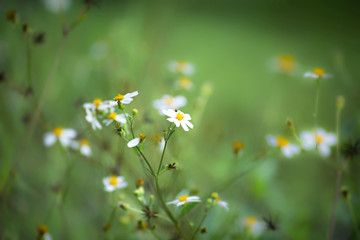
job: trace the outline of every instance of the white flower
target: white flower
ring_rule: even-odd
[[[178,88],[182,88],[187,90],[191,90],[193,88],[193,84],[190,78],[186,77],[181,77],[176,81],[176,85]]]
[[[282,54],[269,60],[269,67],[274,71],[283,73],[287,74],[291,74],[295,72],[298,67],[298,65],[295,59],[291,56],[286,54]]]
[[[87,121],[91,123],[92,127],[94,130],[98,129],[102,129],[102,127],[100,123],[97,118],[97,115],[95,110],[91,110],[90,108],[85,108],[86,114],[85,118],[86,120]]]
[[[193,74],[195,69],[194,68],[193,64],[189,63],[185,61],[170,61],[168,65],[168,68],[171,72],[184,74],[185,75],[189,75]]]
[[[111,192],[117,189],[119,189],[127,187],[128,183],[126,182],[124,177],[122,176],[111,176],[109,177],[103,178],[103,183],[105,187],[105,191]]]
[[[62,145],[66,147],[70,145],[72,140],[76,137],[77,134],[75,130],[71,129],[65,129],[61,127],[56,127],[58,128],[53,129],[53,131],[45,133],[44,138],[44,145],[48,147],[52,145],[58,140]]]
[[[174,204],[177,206],[180,206],[185,204],[189,202],[201,202],[200,197],[196,196],[192,196],[184,195],[182,197],[181,195],[178,199],[168,202],[167,201],[167,205]]]
[[[119,94],[114,97],[114,101],[117,103],[118,102],[120,102],[124,104],[128,104],[132,102],[133,101],[133,97],[138,95],[138,91],[134,91],[136,92],[128,93],[124,95]]]
[[[43,235],[43,239],[46,240],[52,240],[52,235],[51,237],[50,233],[46,233]]]
[[[212,195],[211,196],[215,203],[216,204],[224,208],[228,211],[229,211],[228,203],[224,201],[220,200],[219,196],[218,198],[218,193],[212,193]]]
[[[45,7],[52,12],[57,13],[59,13],[65,11],[70,7],[71,1],[72,0],[43,0]]]
[[[186,114],[178,110],[169,109],[167,110],[163,110],[163,114],[169,117],[169,118],[166,119],[170,122],[173,122],[178,128],[181,124],[182,128],[186,131],[190,131],[188,127],[193,128],[193,124],[188,121],[191,120],[191,116],[188,114]]]
[[[130,148],[136,147],[139,143],[143,141],[146,137],[144,134],[140,134],[138,138],[135,138],[129,141],[127,145]]]
[[[92,153],[92,150],[91,150],[89,141],[88,141],[84,139],[80,139],[79,141],[72,141],[70,145],[71,148],[75,150],[80,150],[80,153],[85,156],[88,157],[90,157]]]
[[[267,135],[266,138],[270,146],[279,147],[284,155],[285,157],[290,158],[294,155],[300,153],[300,149],[297,145],[291,144],[290,144],[289,140],[288,140],[283,137],[279,136],[280,137],[275,137],[271,135]]]
[[[126,123],[126,118],[124,114],[118,114],[115,112],[113,112],[106,117],[108,118],[103,121],[106,126],[110,125],[111,123],[115,121],[121,123]]]
[[[316,128],[313,132],[309,131],[305,131],[300,134],[300,139],[303,141],[302,146],[305,150],[310,150],[316,148],[318,149],[320,154],[324,157],[328,157],[330,155],[331,151],[330,152],[330,147],[335,145],[337,141],[336,140],[336,135],[333,133],[327,133],[324,129],[320,128]]]
[[[256,218],[252,216],[249,216],[245,218],[242,223],[245,227],[248,232],[255,236],[259,235],[266,229],[266,225],[262,222],[261,222]]]
[[[304,75],[304,77],[315,78],[313,79],[324,78],[328,78],[332,77],[332,75],[325,72],[325,70],[320,68],[316,68],[315,70],[314,68],[312,72],[306,72]]]
[[[163,115],[163,112],[161,111],[168,109],[178,109],[186,105],[187,101],[185,97],[180,95],[178,96],[173,97],[169,95],[164,95],[161,99],[155,100],[153,103],[153,107],[157,109],[158,109],[160,114]]]

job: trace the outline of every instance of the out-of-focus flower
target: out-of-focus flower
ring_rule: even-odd
[[[53,131],[45,133],[44,138],[44,145],[48,147],[52,145],[58,140],[62,145],[66,147],[70,145],[72,140],[76,137],[77,134],[75,130],[71,129],[65,129],[61,127],[57,127],[53,129]]]
[[[113,112],[106,117],[108,118],[103,121],[106,126],[110,125],[111,123],[115,121],[119,123],[126,123],[126,118],[124,114],[118,114],[115,112]]]
[[[218,193],[213,192],[211,196],[215,204],[220,206],[224,208],[228,211],[229,211],[228,203],[224,201],[220,200],[219,195],[218,197]]]
[[[177,199],[166,203],[168,204],[166,205],[175,204],[176,206],[180,206],[190,202],[201,202],[200,197],[196,196],[192,196],[185,195],[181,196]]]
[[[289,140],[288,140],[283,137],[279,136],[280,137],[275,137],[271,135],[267,135],[266,137],[267,141],[270,146],[279,147],[285,157],[290,158],[294,155],[300,153],[300,149],[297,145],[291,144]]]
[[[124,177],[122,176],[109,176],[111,177],[107,177],[103,178],[103,183],[105,187],[105,191],[111,192],[117,189],[121,189],[127,187],[128,183],[126,182]]]
[[[295,71],[297,64],[295,60],[292,56],[286,55],[281,55],[276,58],[276,66],[279,71],[286,73],[292,73]]]
[[[46,8],[50,11],[54,13],[59,13],[67,10],[70,6],[72,1],[70,0],[43,0],[43,2]]]
[[[99,121],[98,121],[96,112],[92,110],[85,108],[86,114],[85,118],[90,124],[91,122],[92,127],[94,130],[98,129],[102,129],[102,127]]]
[[[169,117],[169,118],[166,119],[170,122],[173,122],[178,128],[181,124],[182,128],[186,131],[190,131],[188,127],[193,128],[193,124],[188,121],[191,120],[191,116],[188,114],[186,114],[178,110],[169,109],[167,110],[163,110],[163,114]]]
[[[313,131],[305,131],[300,134],[300,138],[302,141],[302,147],[306,150],[310,150],[316,148],[317,148],[319,152],[323,157],[327,157],[330,155],[331,151],[330,152],[330,147],[335,145],[336,143],[336,135],[333,133],[327,133],[324,129],[320,128],[318,128]]]
[[[130,148],[136,147],[139,143],[145,140],[146,136],[144,134],[140,134],[138,138],[135,138],[129,141],[127,145]]]
[[[173,109],[178,109],[186,105],[187,101],[185,97],[180,95],[178,96],[173,97],[169,95],[164,95],[161,99],[155,100],[153,103],[153,107],[157,109],[162,116],[163,114],[162,110]]]
[[[325,72],[325,70],[320,68],[316,68],[311,72],[306,72],[304,75],[304,77],[315,78],[313,79],[324,78],[328,78],[332,77],[332,75]]]
[[[249,216],[244,219],[242,224],[243,224],[247,232],[255,236],[257,236],[261,234],[266,228],[265,224],[257,219],[258,218],[251,216]]]
[[[234,141],[232,145],[232,150],[235,155],[240,155],[242,153],[244,146],[243,142],[239,141]]]
[[[39,225],[37,228],[39,239],[46,240],[52,240],[52,236],[50,234],[47,226],[45,225]]]
[[[193,83],[190,78],[186,77],[181,77],[176,81],[176,85],[179,89],[180,88],[188,90],[191,90],[193,87]]]
[[[138,95],[138,91],[134,91],[136,92],[128,93],[124,95],[119,94],[114,97],[114,101],[119,102],[124,104],[128,104],[132,102],[133,101],[133,97],[134,97]]]
[[[185,75],[189,75],[193,74],[195,70],[193,64],[190,63],[185,61],[179,60],[181,61],[170,61],[168,65],[168,68],[171,72],[178,73]]]
[[[75,150],[80,150],[80,153],[85,156],[88,157],[90,157],[92,154],[92,152],[89,141],[85,139],[81,139],[77,141],[72,141],[70,147]]]

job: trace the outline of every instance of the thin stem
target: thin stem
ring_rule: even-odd
[[[141,150],[137,145],[136,148],[144,160],[148,166],[150,170],[152,175],[155,177],[155,173],[151,166],[149,162]]]
[[[350,198],[346,198],[346,201],[350,211],[352,218],[352,219],[354,226],[357,237],[357,239],[360,239],[360,235],[358,227],[358,223],[356,217],[355,212],[352,205],[351,200]]]
[[[165,153],[168,141],[168,139],[165,139],[165,143],[161,158],[158,168],[157,172],[157,176],[159,175],[160,171],[163,161],[163,160]]]
[[[329,240],[331,240],[333,239],[333,235],[335,228],[336,213],[338,200],[340,189],[341,179],[342,173],[341,169],[338,169],[336,175],[335,191],[333,207],[331,221],[329,236]]]
[[[132,120],[131,122],[127,115],[123,107],[119,107],[122,111],[126,119],[130,126],[130,130],[132,135],[132,138],[136,138],[135,137],[133,130],[133,125]]]
[[[314,118],[314,122],[315,128],[317,128],[318,114],[318,108],[319,100],[320,86],[320,82],[321,78],[319,77],[316,81],[316,88],[315,105],[315,109],[313,114]]]
[[[340,161],[340,117],[341,109],[339,108],[337,108],[336,115],[336,154],[337,162],[339,165]]]
[[[31,87],[31,47],[29,41],[30,41],[28,37],[26,40],[27,48],[27,53],[26,51],[27,59],[27,79],[28,87]]]
[[[208,208],[206,208],[203,216],[201,220],[202,221],[200,221],[198,226],[193,234],[192,238],[191,239],[193,240],[196,236],[196,235],[200,229],[203,223],[207,216],[208,212]]]

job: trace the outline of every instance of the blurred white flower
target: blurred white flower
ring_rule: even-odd
[[[162,116],[163,114],[162,110],[173,109],[178,109],[186,105],[187,101],[185,97],[180,95],[178,96],[173,97],[169,95],[164,95],[161,99],[155,100],[153,103],[153,107],[157,109]]]
[[[212,197],[215,203],[216,204],[224,208],[228,211],[229,211],[228,203],[224,201],[220,200],[219,195],[218,197],[218,193],[214,193],[216,192],[212,193],[211,197]]]
[[[89,141],[85,140],[87,139],[81,139],[77,141],[77,140],[71,142],[70,147],[75,150],[80,150],[80,153],[85,156],[88,157],[90,157],[92,153],[92,150],[91,150]]]
[[[128,183],[126,182],[124,177],[122,176],[109,176],[111,177],[107,177],[103,178],[103,183],[105,187],[105,191],[111,192],[117,189],[119,189],[127,187]]]
[[[292,56],[284,54],[283,54],[271,59],[269,63],[271,69],[277,72],[283,72],[281,73],[291,74],[295,72],[298,67],[298,65],[296,61]]]
[[[192,196],[184,195],[182,197],[181,195],[178,199],[168,202],[167,201],[167,205],[174,204],[177,206],[180,206],[185,204],[189,202],[201,202],[200,197],[196,196]]]
[[[180,88],[188,90],[191,90],[193,87],[193,83],[190,78],[186,77],[181,77],[176,81],[176,85],[179,89]]]
[[[134,91],[136,92],[128,93],[124,95],[119,94],[114,97],[114,101],[117,103],[118,102],[120,102],[124,104],[128,104],[132,102],[133,101],[133,97],[137,96],[138,95],[138,91]]]
[[[270,146],[279,147],[285,157],[290,158],[294,155],[300,153],[300,149],[297,145],[291,144],[290,144],[289,140],[288,140],[283,137],[279,136],[280,137],[275,137],[271,135],[267,135],[266,137],[267,141]]]
[[[45,240],[52,240],[52,236],[50,234],[47,226],[45,225],[41,225],[37,227],[38,232],[40,239]]]
[[[311,72],[306,72],[304,75],[304,77],[315,78],[313,79],[324,78],[328,78],[332,77],[332,75],[325,72],[325,70],[320,68],[316,68]]]
[[[168,65],[168,68],[171,72],[178,73],[185,75],[189,75],[193,74],[195,70],[193,64],[190,63],[185,61],[179,60],[181,61],[170,61]]]
[[[169,109],[167,110],[163,110],[163,114],[169,117],[169,118],[166,119],[170,122],[173,122],[178,128],[181,124],[182,128],[186,131],[190,131],[188,127],[193,128],[193,124],[188,121],[191,120],[191,116],[188,114],[186,114],[178,110]]]
[[[126,123],[126,118],[124,114],[118,114],[115,112],[113,112],[106,117],[108,118],[104,120],[103,123],[107,126],[111,124],[111,123],[115,121],[119,123]]]
[[[88,108],[85,108],[86,114],[85,118],[90,124],[91,122],[92,127],[94,130],[98,129],[102,129],[102,127],[100,123],[97,118],[97,114],[95,110],[92,110]]]
[[[53,129],[53,131],[45,133],[44,136],[44,145],[48,147],[52,145],[58,140],[62,145],[66,147],[70,145],[72,140],[76,137],[77,134],[75,130],[71,129],[65,129],[61,127],[56,127],[58,128]]]
[[[320,128],[318,128],[313,131],[305,131],[300,134],[300,139],[303,141],[302,146],[305,150],[310,150],[316,148],[317,148],[319,152],[323,157],[327,157],[330,155],[331,151],[330,152],[330,147],[335,145],[337,141],[336,140],[336,135],[333,133],[327,133],[324,129]]]
[[[43,0],[43,2],[46,8],[50,11],[54,13],[58,13],[66,11],[70,6],[72,1],[73,0]]]
[[[261,234],[266,228],[266,225],[262,222],[260,222],[257,218],[252,216],[249,216],[244,219],[243,218],[242,224],[245,228],[247,232],[255,236],[257,236]]]

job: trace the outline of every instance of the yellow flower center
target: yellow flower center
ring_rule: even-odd
[[[234,141],[233,144],[233,152],[236,154],[241,150],[245,147],[244,146],[243,142],[239,141]]]
[[[112,113],[107,116],[107,119],[110,119],[115,120],[115,119],[117,115],[115,112]]]
[[[288,145],[289,143],[290,142],[286,139],[282,137],[278,137],[277,139],[277,143],[279,147],[284,147]]]
[[[258,220],[257,219],[257,218],[250,216],[251,217],[247,217],[245,220],[245,224],[247,227],[251,227],[255,224],[256,224]]]
[[[59,137],[64,129],[65,128],[59,127],[58,127],[54,129],[53,132],[57,137]]]
[[[184,117],[184,115],[180,113],[177,113],[176,117],[180,122]]]
[[[116,101],[120,101],[124,99],[124,96],[120,94],[119,94],[115,96],[114,99]]]
[[[81,146],[86,146],[84,145],[89,146],[90,145],[89,141],[85,139],[80,139],[79,142]]]
[[[220,198],[218,196],[215,200],[215,202],[219,202],[220,200]]]
[[[139,133],[139,138],[141,141],[145,139],[147,137],[145,135],[141,133],[140,135]]]
[[[214,194],[213,192],[211,196],[213,196],[211,197],[215,199],[218,198],[218,193],[214,192]]]
[[[167,106],[171,106],[173,103],[174,98],[172,97],[168,97],[166,100],[166,104]]]
[[[161,141],[163,136],[163,135],[159,133],[155,133],[154,136],[153,134],[151,140],[154,141]]]
[[[115,186],[119,185],[118,184],[118,180],[116,176],[111,176],[109,179],[109,184]]]
[[[318,76],[321,77],[325,74],[325,70],[324,69],[316,68],[317,69],[313,69],[313,73]]]
[[[39,225],[37,229],[39,234],[41,235],[45,235],[43,234],[48,233],[48,227],[45,225]]]
[[[187,200],[188,196],[189,195],[185,195],[181,196],[178,198],[179,202],[183,202]]]
[[[191,80],[189,78],[183,77],[179,79],[178,83],[180,87],[186,88],[190,86],[191,82]]]
[[[319,144],[323,143],[324,139],[322,136],[318,135],[316,135],[315,138],[316,143]]]
[[[296,64],[295,59],[290,56],[286,55],[283,55],[278,58],[278,67],[284,72],[289,73],[294,71],[295,67]]]
[[[95,100],[94,98],[93,104],[97,106],[102,103],[102,100],[100,98],[96,98]]]
[[[185,71],[186,63],[187,65],[186,61],[178,61],[176,67],[176,71],[182,73]]]

